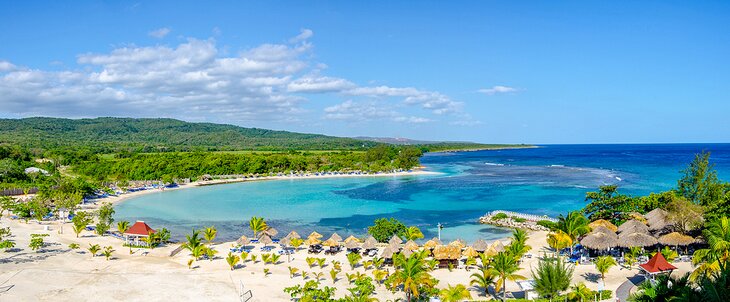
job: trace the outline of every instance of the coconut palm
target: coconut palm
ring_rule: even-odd
[[[495,280],[497,276],[494,272],[489,266],[480,266],[477,272],[471,274],[470,285],[479,287],[483,289],[485,296],[488,295],[488,291],[489,287],[495,284]]]
[[[699,276],[699,274],[703,274],[709,276],[719,271],[722,263],[727,262],[730,258],[730,219],[727,217],[723,217],[710,223],[703,233],[708,242],[709,248],[695,251],[693,258],[693,265],[701,264],[693,273],[692,280],[696,280]]]
[[[226,256],[226,261],[229,265],[232,271],[233,270],[234,270],[237,264],[240,260],[240,257],[236,255],[229,252],[227,258]]]
[[[337,276],[340,271],[333,268],[332,268],[329,273],[332,280],[332,283],[335,284],[337,280]]]
[[[425,264],[423,257],[421,253],[414,253],[410,258],[398,257],[394,258],[394,264],[398,267],[395,271],[389,278],[390,283],[394,286],[403,286],[403,289],[406,294],[406,299],[410,302],[414,296],[419,296],[422,287],[433,287],[437,281],[429,274],[429,271]]]
[[[129,228],[130,226],[130,222],[128,221],[119,221],[117,224],[117,230],[118,230],[120,234],[124,234]]]
[[[99,245],[97,244],[90,244],[88,248],[88,249],[91,254],[94,258],[99,251],[101,249]]]
[[[572,211],[574,212],[569,212],[567,216],[559,215],[559,220],[557,224],[557,229],[562,231],[567,234],[570,238],[572,242],[570,246],[570,251],[572,255],[573,243],[581,236],[589,232],[590,231],[589,222],[587,218],[579,211]]]
[[[614,258],[610,256],[600,256],[596,258],[594,263],[596,268],[599,272],[601,275],[602,282],[603,282],[605,286],[605,275],[609,270],[609,269],[617,264]]]
[[[629,301],[636,302],[670,301],[679,297],[682,296],[685,290],[690,288],[689,284],[688,275],[685,276],[678,279],[673,279],[667,274],[656,275],[654,282],[644,282],[638,286],[638,290],[629,296]]]
[[[289,266],[288,268],[290,277],[290,279],[294,279],[293,278],[299,271],[299,269],[298,268]]]
[[[115,251],[112,246],[106,246],[104,249],[104,251],[102,253],[107,261],[111,258],[113,252]]]
[[[183,245],[182,244],[183,248],[187,249],[192,253],[202,245],[201,241],[199,237],[199,231],[193,229],[191,235],[186,235],[186,241]],[[198,258],[200,257],[196,257],[196,259]]]
[[[504,301],[506,297],[506,283],[508,280],[511,281],[523,280],[526,278],[522,276],[515,273],[520,270],[519,266],[516,261],[514,255],[504,252],[499,252],[494,258],[492,262],[492,271],[499,277],[495,285],[495,290],[498,291],[503,290],[502,299]]]
[[[457,302],[462,301],[468,299],[472,299],[471,294],[463,284],[458,284],[455,286],[448,285],[448,287],[439,291],[439,296],[442,302]]]
[[[566,263],[560,258],[553,258],[543,257],[538,263],[536,270],[532,270],[531,274],[534,280],[534,289],[543,297],[552,298],[558,295],[560,292],[565,290],[569,287],[575,267]]]
[[[578,301],[580,302],[585,301],[589,301],[589,299],[593,298],[593,291],[592,291],[588,288],[587,288],[585,284],[581,282],[571,287],[572,291],[568,293],[567,297],[569,301]]]
[[[405,231],[405,240],[415,240],[419,239],[424,238],[424,235],[418,227],[414,226],[409,226]]]
[[[217,229],[213,226],[211,226],[204,229],[203,232],[204,239],[206,240],[208,244],[211,244],[212,242],[215,238],[217,234]]]
[[[354,270],[357,266],[362,258],[362,256],[358,253],[348,253],[347,255],[347,259],[350,265],[352,270]]]
[[[378,285],[379,286],[381,285],[384,280],[388,277],[388,272],[384,270],[375,269],[373,272],[373,275],[374,279]]]
[[[265,231],[268,227],[263,217],[260,217],[254,216],[250,219],[249,224],[249,228],[253,231],[254,235],[255,238],[259,232],[261,232]]]

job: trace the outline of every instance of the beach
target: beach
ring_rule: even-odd
[[[237,300],[242,283],[245,292],[250,290],[254,298],[250,301],[288,301],[290,297],[283,288],[306,282],[299,276],[289,278],[289,266],[308,272],[310,276],[322,271],[321,285],[335,287],[337,298],[348,294],[347,288],[352,287],[346,280],[345,273],[359,272],[371,275],[373,270],[365,270],[362,266],[352,270],[349,266],[344,252],[333,255],[314,255],[327,259],[327,266],[311,268],[305,263],[305,258],[310,256],[305,249],[297,251],[288,263],[286,256],[282,256],[279,264],[268,264],[247,262],[232,272],[224,259],[232,246],[232,242],[215,243],[211,246],[219,252],[214,259],[194,261],[193,269],[188,269],[187,262],[191,257],[189,251],[185,250],[170,258],[170,253],[178,245],[169,245],[149,250],[136,248],[129,255],[129,248],[123,247],[121,240],[108,236],[101,237],[85,230],[77,239],[68,222],[63,226],[64,234],[58,234],[59,225],[54,223],[21,222],[4,218],[0,222],[1,227],[9,226],[14,234],[13,238],[21,252],[0,252],[0,287],[13,286],[6,292],[0,294],[0,299],[11,301],[90,301],[140,300],[157,301],[179,300],[192,301],[226,301]],[[539,255],[550,252],[545,241],[547,232],[529,232],[528,245],[532,246],[529,258],[524,258],[518,273],[529,278],[531,269],[537,265]],[[457,268],[452,271],[441,269],[433,270],[432,275],[440,281],[437,287],[442,288],[457,284],[469,284],[470,276],[476,269]],[[577,265],[573,277],[573,283],[584,282],[590,289],[600,289],[600,279],[595,267],[591,265]],[[639,271],[635,268],[631,270],[615,266],[607,274],[605,289],[613,290]],[[111,260],[107,261],[102,255],[92,257],[86,249],[90,244],[98,244],[103,247],[112,246],[115,251]],[[47,245],[41,251],[31,251],[28,247],[30,234],[49,234],[45,239]],[[402,292],[393,293],[378,285],[375,296],[382,301],[404,296]],[[333,283],[329,275],[333,259],[343,264],[337,281]],[[688,263],[674,263],[679,268],[673,275],[679,275],[689,271],[692,266]],[[475,299],[485,299],[479,288],[468,287]],[[516,283],[508,281],[507,290],[519,295],[519,289]],[[78,243],[82,248],[73,251],[67,247],[72,243]],[[260,244],[256,244],[252,254],[261,255]],[[264,268],[270,269],[270,274],[264,276]],[[393,267],[384,266],[391,272]]]

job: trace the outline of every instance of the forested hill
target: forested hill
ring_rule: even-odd
[[[108,117],[89,119],[72,119],[36,117],[21,119],[0,119],[0,143],[9,143],[31,148],[84,147],[100,153],[111,153],[123,150],[134,152],[180,151],[249,150],[363,150],[378,144],[370,141],[313,134],[308,134],[252,128],[247,128],[230,125],[206,123],[191,123],[173,119],[151,118],[112,118]]]

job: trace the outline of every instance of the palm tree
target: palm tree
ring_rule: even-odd
[[[236,255],[229,252],[227,258],[226,256],[226,260],[232,270],[234,270],[236,266],[240,259],[240,257]]]
[[[588,219],[579,211],[574,211],[569,213],[565,217],[561,215],[559,216],[559,220],[557,224],[557,228],[567,234],[570,238],[573,243],[581,236],[589,232],[590,231]],[[571,243],[570,248],[571,255],[573,250],[573,246]]]
[[[217,234],[217,230],[214,226],[210,226],[210,227],[205,228],[203,232],[204,239],[206,240],[208,244],[211,244],[212,242],[215,238]]]
[[[97,256],[96,255],[99,251],[101,249],[99,245],[97,244],[90,244],[88,249],[92,256],[93,257]]]
[[[457,302],[462,301],[468,299],[472,299],[471,294],[464,285],[458,283],[455,287],[450,285],[445,289],[440,290],[439,295],[442,302]]]
[[[489,266],[480,266],[477,272],[471,274],[470,285],[479,287],[484,290],[484,295],[487,296],[488,294],[488,287],[495,284],[495,280],[497,276]]]
[[[638,286],[638,290],[629,296],[629,301],[638,302],[672,301],[672,300],[684,295],[687,288],[691,293],[692,291],[689,283],[688,274],[678,279],[673,279],[667,274],[656,275],[654,282],[644,282]]]
[[[249,227],[254,233],[254,237],[256,237],[259,232],[261,232],[265,231],[268,227],[263,217],[260,217],[254,216],[250,219],[249,223]]]
[[[192,253],[193,253],[195,257],[195,250],[200,248],[202,244],[199,238],[199,231],[193,229],[191,235],[186,235],[186,242],[183,244],[183,248],[187,249]],[[198,255],[202,256],[202,253]],[[199,258],[199,256],[194,258]]]
[[[569,301],[575,301],[580,302],[585,301],[589,301],[589,299],[593,298],[593,291],[592,291],[588,288],[587,288],[585,284],[581,282],[571,287],[572,291],[568,293],[567,297]]]
[[[506,283],[508,280],[512,281],[523,280],[527,278],[515,273],[520,270],[520,269],[515,259],[514,255],[504,252],[500,252],[493,258],[491,271],[492,270],[494,274],[498,275],[498,279],[495,286],[495,290],[498,291],[503,290],[502,301],[505,301],[506,295]]]
[[[564,232],[560,230],[556,232],[548,234],[547,242],[549,246],[555,250],[557,256],[561,250],[568,247],[572,245],[573,241],[572,241],[571,237]]]
[[[130,226],[130,222],[128,221],[119,221],[117,224],[117,229],[119,232],[119,233],[123,235],[129,228]]]
[[[347,255],[347,259],[350,265],[352,270],[354,270],[357,266],[362,257],[359,253],[348,253]]]
[[[111,258],[113,252],[115,251],[112,246],[107,246],[102,253],[105,257],[107,261]]]
[[[415,240],[419,239],[424,238],[424,235],[418,227],[414,226],[411,226],[406,229],[405,234],[406,240]]]
[[[552,298],[558,295],[560,292],[565,290],[569,287],[575,267],[567,264],[560,258],[551,258],[543,257],[538,263],[537,269],[530,271],[534,280],[534,289],[543,297]]]
[[[605,274],[607,273],[609,269],[617,264],[614,258],[610,256],[598,256],[600,257],[596,258],[594,263],[596,268],[599,272],[601,274],[601,278],[604,285],[605,285]]]
[[[398,286],[402,285],[405,293],[407,301],[411,301],[412,297],[419,296],[421,287],[425,286],[430,287],[434,286],[436,282],[429,273],[429,271],[425,264],[423,257],[421,253],[415,253],[408,258],[394,258],[394,263],[398,268],[389,278],[389,280],[394,286]]]
[[[693,258],[693,265],[701,264],[693,273],[691,279],[694,280],[698,279],[700,273],[709,276],[719,271],[722,263],[727,262],[730,258],[730,219],[727,217],[723,217],[710,223],[707,228],[703,231],[703,235],[707,240],[709,248],[695,251]]]
[[[526,242],[529,237],[526,231],[522,229],[516,228],[518,229],[514,229],[512,235],[512,242],[522,242],[523,244],[526,243]]]

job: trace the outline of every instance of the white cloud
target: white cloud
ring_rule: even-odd
[[[164,27],[149,32],[148,35],[152,37],[160,39],[163,38],[168,35],[171,31],[172,30],[166,27]]]
[[[293,44],[305,41],[312,37],[314,33],[313,32],[312,30],[308,29],[301,29],[299,35],[290,39],[289,42]]]
[[[70,117],[111,116],[160,116],[194,120],[221,121],[241,124],[259,123],[295,122],[320,118],[311,114],[324,114],[325,118],[334,120],[387,121],[407,123],[423,123],[435,121],[430,115],[441,115],[441,119],[457,118],[464,105],[441,93],[409,87],[361,86],[347,79],[319,74],[327,65],[312,61],[312,45],[305,42],[313,34],[308,30],[302,30],[294,44],[264,44],[230,55],[212,39],[191,39],[174,46],[131,46],[115,48],[106,53],[85,53],[77,57],[77,66],[59,71],[38,70],[15,65],[6,61],[0,61],[0,112],[22,116],[43,115]],[[318,107],[308,99],[314,95],[316,99],[323,94],[352,99],[326,108]]]
[[[512,87],[497,85],[496,85],[491,88],[483,89],[478,90],[478,92],[483,93],[489,95],[493,95],[503,93],[513,93],[518,91],[518,89]]]

